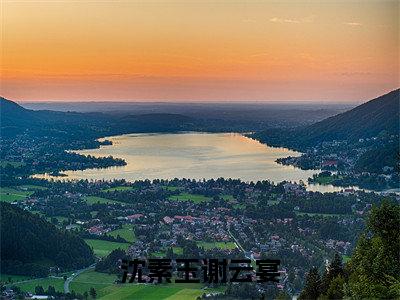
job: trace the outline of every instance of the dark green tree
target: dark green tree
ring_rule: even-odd
[[[360,238],[353,254],[348,264],[349,273],[350,273],[346,291],[347,296],[362,298],[388,298],[392,299],[400,297],[400,215],[400,206],[385,199],[379,207],[373,206],[367,222],[367,230]]]
[[[55,290],[54,286],[48,286],[47,292],[46,293],[47,295],[54,296],[56,294],[56,290]]]
[[[316,299],[320,296],[321,292],[321,279],[319,274],[317,268],[313,267],[309,272],[307,275],[306,280],[305,286],[299,297],[299,299],[307,299],[311,300],[312,299]]]
[[[97,294],[96,290],[92,287],[91,287],[89,292],[90,296],[94,299],[96,298]]]
[[[344,297],[344,293],[343,289],[345,281],[345,279],[340,275],[336,276],[338,277],[333,278],[333,280],[331,281],[327,291],[326,292],[326,298],[335,300],[340,299],[341,299]]]
[[[341,276],[343,277],[344,275],[343,265],[341,256],[337,253],[335,253],[334,258],[326,269],[323,275],[321,283],[321,294],[326,294],[331,284],[331,283],[336,277]]]
[[[41,286],[36,286],[35,289],[35,294],[38,295],[44,295],[45,293],[44,288]]]
[[[289,300],[291,299],[290,295],[289,295],[285,292],[284,291],[280,291],[276,297],[275,299],[278,300]]]

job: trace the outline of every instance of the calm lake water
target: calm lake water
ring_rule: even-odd
[[[284,166],[274,162],[277,158],[300,155],[300,153],[283,148],[276,148],[265,145],[239,134],[229,133],[181,133],[177,134],[131,134],[104,138],[112,141],[113,145],[102,146],[98,149],[74,151],[80,154],[91,155],[98,157],[111,155],[126,160],[127,165],[120,167],[112,167],[104,169],[88,169],[81,171],[63,171],[69,177],[62,177],[57,179],[125,179],[131,181],[142,179],[171,179],[175,178],[206,179],[222,177],[240,179],[245,181],[269,180],[276,183],[284,180],[298,182],[302,180],[307,184],[307,179],[319,171],[306,171],[290,166]],[[328,192],[342,189],[332,186],[309,185],[307,189]],[[34,177],[50,178],[51,176],[45,174]]]

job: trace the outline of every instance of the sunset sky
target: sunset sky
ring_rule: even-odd
[[[0,95],[16,101],[47,100],[156,101],[248,101],[272,100],[359,101],[378,96],[399,86],[399,5],[397,1],[285,1],[190,1],[13,1],[1,0],[1,80]]]

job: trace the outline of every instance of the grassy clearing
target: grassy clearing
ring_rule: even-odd
[[[347,263],[350,259],[351,257],[346,255],[342,255],[342,259],[344,263]]]
[[[87,203],[92,205],[93,204],[99,204],[97,203],[104,204],[114,204],[123,203],[117,201],[105,198],[94,196],[88,196],[84,197],[84,199]]]
[[[0,282],[4,282],[8,284],[10,281],[11,278],[11,282],[14,283],[20,281],[28,280],[32,278],[29,276],[20,275],[16,275],[0,274]]]
[[[160,258],[165,258],[166,256],[166,252],[162,251],[158,251],[156,252],[152,252],[150,255],[150,257],[157,258],[155,257]]]
[[[128,224],[124,224],[122,229],[118,229],[113,231],[109,233],[108,234],[114,237],[117,237],[118,235],[123,238],[129,242],[133,242],[136,240],[133,228],[133,226]]]
[[[184,284],[178,283],[157,285],[145,284],[113,284],[117,276],[96,272],[93,269],[82,273],[71,282],[70,289],[78,293],[82,294],[86,291],[89,291],[91,287],[95,288],[97,294],[97,298],[102,300],[113,299],[141,299],[145,300],[156,299],[181,300],[194,300],[199,296],[206,292],[219,291],[223,291],[223,288],[215,289],[210,289],[204,290],[203,284],[199,283],[194,283]]]
[[[211,198],[203,195],[197,194],[184,193],[180,193],[179,195],[170,196],[169,198],[170,200],[185,201],[191,201],[195,203],[199,203],[209,201],[211,200]]]
[[[0,187],[0,201],[7,202],[12,203],[10,202],[20,201],[25,199],[33,193],[32,191],[24,191],[12,188],[6,187]]]
[[[223,290],[211,289],[203,290],[203,284],[173,284],[151,285],[142,285],[135,284],[133,285],[115,285],[111,287],[105,289],[99,292],[109,292],[107,295],[100,298],[101,300],[116,299],[132,299],[155,300],[161,299],[176,300],[194,300],[198,297],[205,293],[216,291],[221,291]]]
[[[326,185],[331,184],[334,178],[331,176],[319,176],[315,178],[315,182],[322,185]]]
[[[86,290],[88,293],[91,287],[95,288],[98,293],[102,289],[108,287],[113,284],[117,277],[115,274],[109,274],[97,272],[93,270],[89,270],[84,272],[79,275],[71,282],[70,289],[78,293],[83,294]]]
[[[61,278],[56,278],[48,277],[48,278],[29,280],[31,281],[17,283],[12,285],[14,285],[20,287],[22,291],[28,292],[35,293],[35,287],[38,286],[42,286],[46,292],[47,288],[48,290],[48,286],[52,286],[54,287],[56,291],[63,292],[64,290],[64,280]]]
[[[125,250],[129,247],[129,243],[121,243],[102,240],[90,239],[85,239],[85,241],[89,246],[93,248],[94,254],[100,257],[102,257],[106,256],[114,250],[120,248],[124,250]]]
[[[173,247],[172,250],[173,248],[173,253],[177,255],[182,255],[183,253],[183,248],[181,247]]]
[[[197,242],[198,247],[201,247],[205,249],[206,250],[208,250],[216,248],[224,250],[231,250],[236,248],[236,247],[235,243],[231,242]]]
[[[221,197],[221,198],[226,201],[231,201],[235,200],[234,196],[232,195],[224,194],[219,196]]]
[[[17,189],[24,190],[34,191],[37,190],[46,190],[49,188],[45,187],[36,185],[21,185],[16,187],[19,188]]]
[[[124,191],[133,190],[137,189],[135,187],[125,186],[119,186],[115,187],[104,189],[101,191],[107,192]]]

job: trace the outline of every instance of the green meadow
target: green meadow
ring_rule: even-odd
[[[231,242],[206,242],[200,241],[202,242],[197,242],[198,247],[204,248],[206,250],[212,249],[216,248],[224,250],[231,250],[236,248],[236,247],[235,243]]]
[[[18,189],[31,191],[40,190],[46,190],[49,188],[37,185],[21,185],[16,187],[18,188]]]
[[[124,224],[122,228],[110,232],[110,233],[107,234],[110,235],[114,237],[117,237],[118,235],[123,238],[127,241],[129,242],[133,242],[136,240],[133,228],[133,226],[128,224]]]
[[[146,300],[157,299],[180,300],[194,300],[204,293],[211,292],[219,292],[223,291],[223,288],[215,289],[205,289],[202,283],[190,283],[186,284],[182,283],[176,283],[156,285],[150,284],[137,284],[133,283],[117,284],[114,283],[117,278],[117,275],[96,272],[93,270],[89,270],[80,274],[71,282],[70,289],[78,293],[82,294],[86,291],[88,292],[92,286],[97,291],[97,299],[107,300],[108,299],[141,299]]]
[[[85,241],[89,246],[93,248],[94,254],[97,256],[102,257],[106,256],[114,250],[120,248],[124,250],[125,250],[129,247],[129,243],[121,243],[102,240],[92,239],[85,239]]]
[[[89,204],[99,204],[97,203],[104,204],[112,204],[123,203],[121,202],[105,198],[94,196],[87,196],[83,199]]]
[[[114,274],[110,274],[97,272],[93,270],[89,270],[84,272],[83,272],[73,279],[70,285],[70,290],[82,294],[86,291],[89,292],[91,287],[95,288],[99,296],[101,296],[100,291],[104,288],[108,287],[113,284],[118,277]]]
[[[0,201],[7,202],[11,203],[12,202],[23,200],[25,199],[33,193],[32,191],[26,191],[13,188],[5,187],[0,187]]]
[[[231,201],[236,199],[234,198],[233,195],[224,194],[219,196],[221,197],[221,198],[226,201]]]
[[[203,195],[197,194],[184,193],[180,193],[180,194],[172,196],[169,197],[170,200],[185,201],[191,201],[195,203],[199,203],[209,201],[211,200],[211,198]]]
[[[48,290],[48,286],[53,286],[57,292],[63,292],[64,290],[64,282],[63,278],[58,278],[48,277],[46,278],[45,278],[29,280],[25,282],[19,282],[12,285],[14,285],[19,287],[23,291],[28,292],[35,293],[35,287],[38,286],[42,286],[46,292],[47,288]]]

